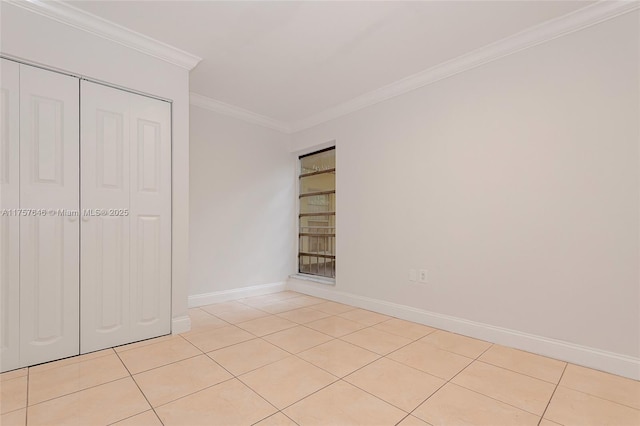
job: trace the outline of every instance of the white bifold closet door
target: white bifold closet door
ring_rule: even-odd
[[[20,364],[29,365],[78,354],[79,348],[79,217],[49,214],[21,216],[19,221],[20,243],[20,289],[19,302]],[[79,206],[79,79],[24,65],[20,65],[20,192],[20,209],[36,209],[77,211]]]
[[[19,356],[20,337],[19,332],[19,293],[20,289],[19,282],[19,217],[6,214],[0,215],[0,371],[6,371],[20,367]],[[19,131],[19,65],[11,61],[0,59],[0,207],[4,212],[20,208]]]
[[[82,80],[81,101],[82,109],[81,134],[81,205],[83,213],[81,228],[81,353],[87,352],[170,333],[171,312],[171,116],[169,103]]]

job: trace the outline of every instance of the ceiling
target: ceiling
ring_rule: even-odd
[[[411,2],[395,1],[257,2],[235,1],[69,1],[73,6],[204,58],[190,74],[190,91],[283,122],[291,123],[317,114],[355,98],[538,24],[588,5],[587,1],[433,1]]]

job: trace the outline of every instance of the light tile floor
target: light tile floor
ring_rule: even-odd
[[[190,425],[297,425],[471,425],[616,425],[640,426],[640,382],[497,345],[326,300],[288,291],[191,309],[192,329],[189,333],[162,337],[5,373],[0,376],[0,425]]]

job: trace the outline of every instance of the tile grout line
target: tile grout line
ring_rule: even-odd
[[[244,330],[258,338],[262,339],[266,342],[273,345],[274,344],[263,338],[270,335],[293,328],[297,326],[302,326],[306,328],[326,335],[332,338],[332,339],[326,342],[321,343],[305,349],[297,353],[293,353],[287,350],[276,345],[274,346],[278,347],[291,355],[295,356],[299,359],[308,363],[310,362],[301,358],[298,354],[307,351],[324,344],[330,342],[334,340],[339,340],[346,343],[352,344],[365,350],[370,350],[354,343],[342,339],[347,336],[369,328],[373,328],[378,325],[392,320],[397,317],[390,316],[388,319],[369,325],[347,318],[342,317],[341,315],[360,308],[355,307],[347,311],[342,312],[338,313],[328,313],[314,308],[315,305],[320,304],[326,302],[321,302],[313,305],[302,306],[291,309],[277,313],[273,313],[265,311],[268,315],[263,318],[267,318],[270,316],[275,316],[281,318],[280,315],[294,310],[303,309],[312,309],[327,315],[327,318],[334,317],[338,317],[346,320],[355,322],[362,325],[367,325],[362,328],[338,337],[333,336],[308,326],[309,323],[323,319],[323,318],[305,323],[301,323],[294,321],[291,322],[296,324],[282,330],[275,331],[271,333],[266,334],[262,336],[258,336],[254,334],[249,331],[244,329],[237,324],[243,323],[229,324],[235,326],[240,329]],[[325,388],[340,381],[347,383],[361,390],[390,405],[395,407],[396,406],[366,391],[351,383],[347,382],[344,378],[369,365],[374,362],[386,357],[391,354],[413,343],[420,341],[425,337],[437,331],[443,331],[436,328],[429,333],[416,339],[411,339],[412,341],[393,351],[385,355],[381,355],[377,353],[378,357],[374,360],[347,374],[341,377],[338,376],[338,380],[335,381],[326,386],[325,386],[297,401],[287,406],[283,410],[307,398]],[[491,344],[481,353],[476,357],[472,359],[470,363],[457,373],[448,380],[440,387],[415,408],[411,410],[409,414],[399,421],[401,422],[408,417],[421,405],[425,402],[447,384],[449,383],[476,361],[482,362],[484,361],[479,361],[479,359],[483,354],[494,346],[494,344],[490,342],[486,342]],[[553,384],[553,382],[548,382],[537,377],[531,376],[527,374],[516,371],[500,366],[487,362],[483,362],[492,366],[499,368],[518,374],[548,383]],[[526,412],[529,411],[523,409],[504,402],[484,394],[468,388],[461,386],[463,388],[483,396],[487,397],[496,401],[513,407],[519,410]],[[256,368],[243,373],[241,374],[246,374],[250,372],[279,361],[275,361]],[[460,355],[458,353],[441,348],[434,344],[439,349],[443,351],[449,352],[453,354]],[[312,363],[309,363],[313,366],[319,368],[324,371],[335,376],[334,374]],[[239,302],[240,303],[253,309],[260,310],[259,308]],[[393,335],[402,337],[406,337],[395,333],[391,333],[386,331],[386,333]],[[205,311],[209,314],[226,322],[225,320],[215,315]],[[546,407],[545,410],[540,418],[540,422],[541,421],[546,411]],[[554,389],[554,393],[559,385],[559,381]],[[547,408],[553,396],[553,393],[550,399],[547,404]],[[297,298],[295,297],[284,300],[291,300]],[[407,365],[399,362],[401,364],[413,368],[413,367]],[[533,413],[529,413],[537,416],[538,414]],[[379,330],[377,331],[385,332],[384,330]],[[432,374],[425,372],[423,373],[429,374],[433,376]],[[425,344],[429,344],[429,342],[424,342]],[[285,319],[291,321],[290,319],[284,318]],[[565,370],[567,365],[565,363]],[[245,322],[252,320],[242,321]],[[280,409],[279,412],[283,412]],[[272,416],[277,413],[275,413],[270,416]],[[423,371],[418,369],[417,369],[419,371]],[[283,413],[285,416],[287,415]],[[438,378],[442,379],[441,377]],[[563,372],[564,375],[564,369]]]
[[[449,379],[444,382],[440,387],[433,392],[413,409],[409,413],[409,414],[402,419],[396,425],[396,426],[410,416],[421,406],[434,395],[438,392],[445,386],[451,382],[451,381],[465,370],[484,354],[495,345],[492,343],[467,365],[455,374]],[[418,418],[421,420],[423,419]]]
[[[429,332],[415,339],[410,338],[381,330],[375,329],[378,331],[394,336],[406,338],[410,340],[409,342],[394,350],[385,355],[380,354],[358,345],[341,339],[342,338],[369,328],[373,328],[382,323],[395,319],[396,317],[384,315],[388,318],[387,319],[371,324],[367,324],[346,318],[345,318],[340,315],[361,308],[353,307],[355,308],[336,314],[331,314],[315,309],[320,312],[327,314],[327,317],[305,323],[296,323],[292,321],[295,325],[291,327],[261,336],[255,336],[258,338],[262,339],[266,342],[275,346],[281,349],[300,360],[320,369],[337,378],[337,379],[325,386],[298,400],[278,411],[281,412],[285,409],[300,402],[318,392],[336,383],[341,381],[358,389],[387,404],[400,410],[401,411],[407,413],[404,409],[400,408],[381,398],[343,379],[344,378],[377,361],[396,351],[416,342],[429,335],[439,330],[434,328]],[[343,376],[337,376],[333,373],[302,358],[298,354],[312,349],[334,340],[339,340],[345,343],[350,344],[375,354],[377,358],[349,373]],[[296,327],[297,326],[301,326],[313,331],[323,334],[331,338],[331,340],[307,348],[297,353],[291,352],[263,338],[267,336]],[[309,323],[322,320],[326,318],[330,318],[333,317],[337,317],[347,321],[350,321],[365,326],[359,329],[337,337],[315,329],[306,325]],[[314,305],[310,305],[299,308],[296,308],[278,313],[267,313],[270,315],[255,319],[267,318],[271,316],[279,317],[280,314],[293,310],[307,308],[313,309]],[[277,360],[241,374],[243,375],[280,361],[282,360]],[[261,395],[240,379],[239,375],[235,377],[257,394],[261,396]],[[241,322],[235,324],[231,324],[241,329],[243,328],[237,325],[243,323]],[[442,380],[441,378],[425,372],[424,373]],[[222,318],[218,317],[214,314],[209,314],[224,321]],[[392,360],[393,362],[397,362],[402,365],[407,366],[397,361]],[[406,367],[412,368],[418,371],[422,371],[409,366]],[[253,321],[251,319],[243,322]],[[317,304],[325,303],[326,302],[321,302]],[[260,309],[252,307],[252,308],[260,310]],[[251,332],[243,329],[251,334]],[[204,354],[208,356],[208,352]],[[233,346],[234,345],[230,345],[226,347]]]
[[[297,326],[301,326],[313,331],[321,333],[327,335],[333,339],[305,349],[297,353],[293,353],[283,348],[276,345],[275,346],[294,356],[299,359],[312,365],[338,378],[339,379],[296,401],[288,406],[283,409],[285,409],[307,398],[325,388],[339,381],[342,381],[353,386],[362,391],[394,407],[399,409],[404,412],[406,411],[375,395],[361,388],[356,385],[344,380],[344,378],[356,372],[381,359],[382,358],[386,358],[392,361],[397,362],[402,365],[415,369],[414,368],[403,363],[387,358],[387,356],[413,343],[421,341],[424,338],[438,331],[444,331],[439,329],[431,327],[433,330],[426,334],[416,339],[410,339],[411,341],[404,345],[384,355],[375,352],[361,346],[357,344],[343,340],[344,337],[354,334],[366,329],[373,328],[378,325],[396,318],[392,316],[388,316],[387,315],[388,319],[369,325],[343,317],[341,315],[360,308],[355,307],[352,309],[339,313],[330,314],[316,309],[319,312],[329,315],[325,318],[337,317],[345,320],[354,322],[361,325],[364,325],[364,327],[354,331],[337,337],[315,329],[307,325],[307,324],[325,319],[323,318],[305,323],[297,323],[293,326],[282,330],[275,331],[271,333],[266,334],[262,336],[256,336],[256,338],[262,339],[266,342],[273,345],[275,344],[263,338],[270,335],[293,328]],[[299,356],[298,354],[315,348],[324,344],[332,341],[333,340],[339,340],[341,341],[369,351],[376,354],[378,358],[341,377],[337,376],[331,372],[325,369],[307,361]],[[407,417],[411,415],[415,410],[434,394],[441,389],[441,388],[452,380],[459,374],[476,361],[487,351],[491,348],[494,344],[490,342],[486,342],[491,344],[475,358],[468,358],[473,360],[470,363],[448,380],[421,403],[412,410],[402,419],[399,421],[403,421]],[[278,313],[270,313],[266,311],[269,315],[261,317],[255,319],[267,318],[270,316],[274,316],[279,317],[280,314],[294,310],[298,309],[307,308],[313,309],[314,305],[310,305],[299,308],[296,308]],[[247,374],[252,371],[254,371],[266,366],[280,361],[280,360],[264,365],[243,373],[241,374]],[[440,350],[460,356],[460,354],[441,348],[436,345],[432,345]],[[244,330],[253,335],[250,331],[246,330],[239,326],[242,322],[234,324],[229,324],[235,326],[240,329]],[[394,336],[405,337],[392,333],[377,329],[377,331],[389,334]],[[442,378],[426,372],[424,373],[442,380],[444,379]],[[244,305],[254,309],[260,310],[260,309],[243,303]],[[224,321],[226,321],[222,318],[218,317],[214,314],[209,314]],[[252,320],[242,321],[244,322],[253,321]],[[481,394],[481,395],[489,397],[487,395]],[[417,371],[421,371],[423,370],[416,369]],[[425,344],[429,344],[428,342],[424,342]],[[325,302],[321,302],[317,304],[324,303]],[[253,388],[252,390],[257,393]],[[234,346],[230,345],[226,347]],[[515,408],[521,408],[513,406]],[[499,401],[503,403],[505,402]],[[294,323],[296,322],[292,321]]]
[[[541,423],[553,398],[558,387],[563,377],[569,363],[565,363],[565,365],[561,375],[547,403],[543,412],[540,417],[539,421],[538,422],[538,426],[540,426]]]
[[[124,418],[111,423],[107,424],[107,426],[111,426],[115,425],[120,422],[130,419],[134,417],[154,410],[151,408],[147,410],[141,412]],[[158,419],[162,425],[162,421],[158,418]],[[154,414],[157,418],[157,416],[154,412]]]
[[[557,385],[557,383],[539,378],[528,374],[499,365],[483,360],[478,359],[477,361],[482,363],[485,364],[505,370],[514,373],[544,382],[549,384],[556,385]],[[565,369],[567,364],[566,362],[562,362],[565,363]],[[563,371],[564,373],[564,368]]]
[[[140,392],[147,402],[149,406],[156,416],[162,425],[164,426],[164,423],[156,411],[154,406],[151,404],[146,395],[142,390],[137,382],[124,362],[120,357],[120,355],[116,353],[117,356],[121,363],[129,374],[130,377]],[[121,419],[117,421],[120,421],[124,419]],[[135,414],[140,414],[143,412]]]
[[[366,390],[362,389],[356,385],[346,381],[344,378],[377,361],[385,357],[385,355],[381,355],[369,350],[369,351],[373,353],[379,357],[366,364],[356,369],[341,377],[336,375],[333,373],[302,358],[298,356],[298,354],[287,351],[297,358],[304,362],[305,362],[330,374],[338,379],[330,383],[303,397],[301,399],[297,400],[280,410],[281,412],[286,409],[308,398],[326,388],[339,382],[343,382],[358,389],[387,404],[398,409],[406,414],[406,411],[375,395],[370,393]],[[367,328],[371,328],[380,323],[375,324],[371,325],[347,334],[341,337],[363,330]],[[310,350],[323,344],[331,342],[331,340],[314,346],[299,352],[300,353]],[[351,344],[350,342],[343,341],[340,337],[329,336],[333,338],[332,340],[339,340],[346,343]],[[426,336],[426,335],[421,337],[416,340],[413,340],[400,348],[396,349],[398,350]],[[357,345],[353,344],[354,346],[358,347],[362,349],[368,350]],[[338,316],[340,315],[334,314],[329,315],[332,316]],[[316,331],[320,331],[307,327],[311,330]],[[251,371],[259,370],[259,367]],[[252,390],[257,393],[253,388]],[[424,374],[429,374],[428,372]],[[285,416],[287,414],[283,413]],[[319,333],[326,334],[321,332]],[[408,367],[412,368],[409,365]],[[269,343],[271,342],[266,341]],[[403,365],[405,364],[400,363]],[[391,319],[394,317],[390,318]],[[361,324],[363,323],[358,323]],[[393,333],[388,333],[391,334]],[[245,374],[247,373],[242,373]]]

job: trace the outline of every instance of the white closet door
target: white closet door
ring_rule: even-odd
[[[79,222],[77,217],[49,216],[24,216],[20,218],[20,358],[23,366],[79,354]],[[24,209],[78,210],[79,204],[79,79],[27,66],[20,65],[20,205]]]
[[[171,316],[171,111],[169,103],[131,94],[131,109],[130,150],[132,170],[131,175],[131,276],[132,290],[131,297],[132,333],[133,341],[169,333],[171,328],[170,320]]]
[[[104,210],[115,215],[83,215],[81,227],[81,352],[84,353],[130,342],[130,234],[129,217],[123,214],[130,206],[130,186],[129,93],[82,80],[81,171],[81,205],[84,213]]]
[[[19,65],[12,61],[0,59],[0,209],[5,212],[0,217],[0,371],[6,371],[20,367],[19,358],[19,289],[19,218],[6,210],[15,210],[20,207],[19,144]]]
[[[83,209],[102,209],[113,215],[82,217],[81,295],[81,352],[83,353],[170,333],[171,265],[171,126],[170,107],[168,103],[96,84],[82,81],[82,162],[81,196]]]

